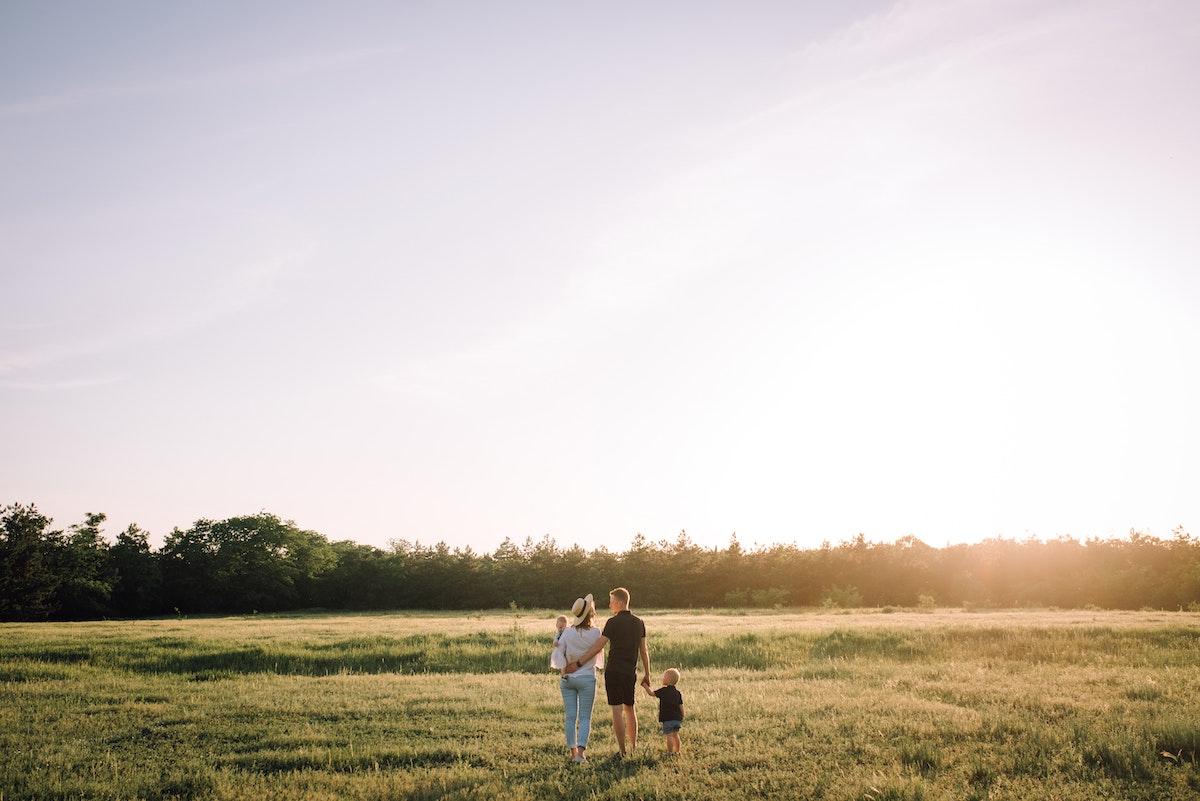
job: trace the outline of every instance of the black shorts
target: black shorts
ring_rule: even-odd
[[[605,671],[605,689],[609,706],[626,705],[631,706],[635,704],[636,673],[629,673]]]

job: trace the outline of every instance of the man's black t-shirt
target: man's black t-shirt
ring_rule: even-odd
[[[672,721],[683,721],[683,715],[682,707],[683,703],[682,695],[675,686],[665,686],[653,692],[659,698],[659,711],[658,718],[659,722]]]
[[[602,634],[609,642],[610,648],[607,659],[606,670],[612,673],[632,674],[636,672],[636,666],[641,640],[647,635],[643,621],[627,610],[622,610],[606,621]]]

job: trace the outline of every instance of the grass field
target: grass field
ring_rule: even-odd
[[[759,613],[645,611],[655,672],[678,665],[688,714],[680,760],[664,759],[652,704],[639,706],[644,738],[634,759],[618,763],[602,691],[596,710],[588,765],[567,763],[556,680],[546,669],[552,613],[298,615],[113,622],[0,625],[0,800],[69,798],[358,799],[443,798],[687,799],[795,798],[828,799],[1194,799],[1200,796],[1200,614],[1151,612],[820,612],[803,610]]]

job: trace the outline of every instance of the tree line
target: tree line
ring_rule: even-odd
[[[346,540],[334,541],[267,512],[215,521],[202,518],[185,530],[173,529],[159,549],[151,548],[146,531],[132,524],[110,540],[103,530],[106,515],[94,512],[62,531],[30,503],[0,508],[0,620],[85,619],[185,614],[274,612],[318,608],[346,610],[407,609],[563,608],[587,591],[602,597],[612,586],[627,586],[642,607],[851,606],[954,606],[1001,607],[1200,608],[1200,542],[1180,528],[1167,540],[1132,531],[1127,538],[1028,540],[995,539],[937,548],[909,535],[893,543],[871,543],[863,536],[810,549],[787,544],[744,549],[734,535],[723,549],[700,547],[683,532],[673,541],[652,542],[637,534],[626,551],[559,546],[549,537],[517,544],[507,539],[492,553],[396,540],[387,550]]]

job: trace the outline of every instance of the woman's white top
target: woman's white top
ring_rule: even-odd
[[[556,654],[561,659],[560,666],[575,661],[593,647],[601,636],[601,630],[594,626],[590,628],[580,629],[569,625],[562,633],[555,648]],[[603,649],[589,660],[581,665],[579,669],[569,675],[585,675],[593,673],[595,668],[604,668]]]

